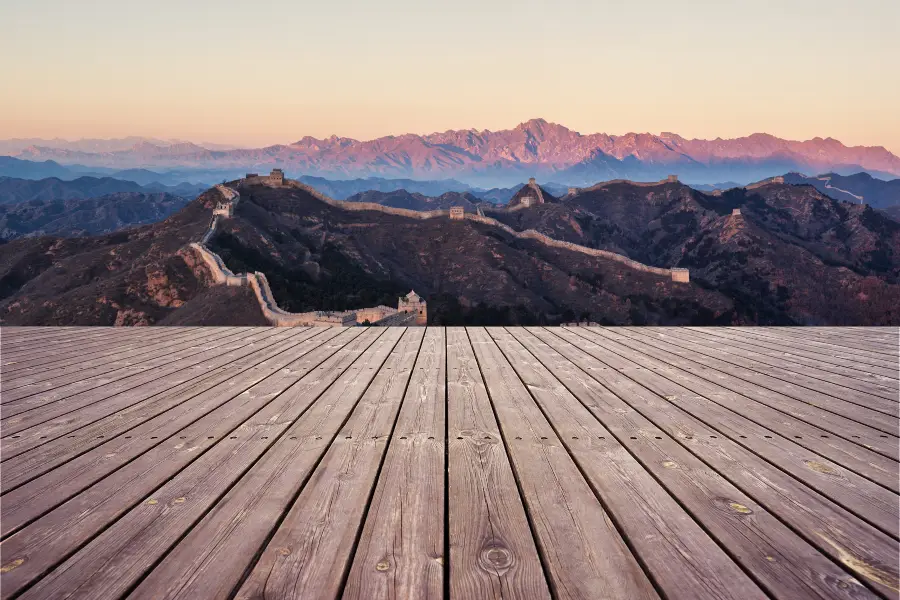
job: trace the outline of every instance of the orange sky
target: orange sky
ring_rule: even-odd
[[[900,3],[895,0],[788,0],[600,1],[458,0],[452,3],[424,3],[417,0],[334,0],[327,2],[196,0],[189,3],[97,0],[89,3],[33,0],[5,4],[0,25],[0,68],[8,91],[0,95],[0,137],[112,137],[138,135],[257,146],[336,134],[363,139],[406,132],[425,133],[452,128],[503,129],[537,116],[584,132],[672,131],[688,137],[734,137],[761,131],[792,139],[832,136],[849,145],[882,145],[900,154],[900,78],[893,74],[900,59]]]

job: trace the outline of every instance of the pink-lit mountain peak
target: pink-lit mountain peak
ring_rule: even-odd
[[[427,178],[458,178],[510,184],[529,176],[548,177],[570,182],[593,182],[608,178],[654,179],[672,172],[707,181],[751,181],[792,170],[804,172],[861,171],[900,176],[900,158],[881,147],[848,147],[831,137],[797,141],[782,139],[764,132],[733,139],[689,139],[672,132],[611,135],[604,133],[581,133],[541,118],[531,119],[505,130],[458,129],[426,134],[403,133],[363,141],[335,135],[322,139],[306,136],[290,144],[232,150],[210,150],[192,143],[177,142],[164,146],[144,140],[125,150],[90,153],[80,148],[56,148],[44,143],[16,149],[19,158],[101,166],[257,169],[276,165],[294,172],[330,177],[373,176]]]

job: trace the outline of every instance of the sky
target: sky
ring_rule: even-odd
[[[465,129],[504,129],[538,116],[584,133],[673,132],[692,138],[730,138],[762,131],[793,140],[832,136],[849,145],[880,145],[900,153],[900,0],[452,0],[255,0],[0,0],[0,138],[24,137],[61,138],[143,136],[251,146],[293,142],[306,135],[369,139],[383,135]]]

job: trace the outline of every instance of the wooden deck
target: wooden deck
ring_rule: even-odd
[[[487,598],[720,599],[898,598],[898,459],[898,329],[778,328],[184,328],[5,328],[0,331],[2,394],[0,597],[9,598],[285,599],[290,598]]]

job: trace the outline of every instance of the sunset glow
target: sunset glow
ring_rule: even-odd
[[[306,2],[266,1],[250,6],[233,0],[176,2],[34,0],[4,4],[0,21],[0,63],[7,92],[0,94],[0,138],[111,137],[137,135],[252,146],[292,142],[306,135],[324,137],[334,134],[360,139],[463,128],[502,130],[534,116],[561,123],[584,133],[676,132],[686,137],[736,137],[760,131],[795,140],[831,136],[849,145],[881,145],[900,152],[900,79],[892,74],[900,56],[900,4],[892,0],[861,0],[852,6],[840,1],[731,2],[642,0],[628,3],[591,0],[424,3],[411,0]]]

